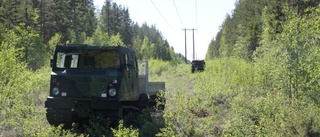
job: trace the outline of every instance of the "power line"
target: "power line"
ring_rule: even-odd
[[[171,28],[173,28],[170,24],[164,17],[160,11],[157,7],[152,0],[151,1],[152,3],[158,12],[161,16],[167,23]]]
[[[184,28],[184,25],[182,21],[181,17],[179,13],[174,0],[173,1],[174,5],[179,18],[182,25]]]

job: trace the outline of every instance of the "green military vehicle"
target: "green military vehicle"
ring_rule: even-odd
[[[154,104],[154,99],[156,95],[160,90],[165,91],[165,82],[148,82],[148,65],[147,61],[138,61],[136,55],[135,51],[129,48],[121,46],[94,46],[83,44],[68,44],[66,45],[57,45],[51,64],[52,70],[51,75],[49,95],[45,101],[46,115],[49,124],[57,126],[63,123],[66,128],[71,127],[72,123],[80,121],[89,118],[91,114],[114,118],[121,117],[122,111],[140,110],[146,108],[150,104]]]
[[[193,74],[196,70],[199,71],[204,71],[205,67],[205,61],[203,60],[193,60],[191,63],[192,67],[191,65],[191,71]]]

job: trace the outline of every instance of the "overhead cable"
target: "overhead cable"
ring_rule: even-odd
[[[161,16],[167,23],[171,28],[173,28],[170,24],[162,14],[158,8],[157,7],[152,0],[151,1],[152,3],[158,12]]]
[[[174,0],[173,1],[174,5],[179,18],[182,25],[184,28],[184,25],[182,21],[181,17],[179,13],[176,5]]]

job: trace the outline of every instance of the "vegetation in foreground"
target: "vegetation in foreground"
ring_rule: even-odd
[[[166,80],[166,107],[162,114],[146,111],[134,116],[128,116],[115,127],[110,126],[108,120],[94,118],[80,129],[76,124],[72,130],[62,130],[60,126],[56,128],[49,125],[46,121],[44,108],[43,104],[47,93],[43,91],[47,90],[49,68],[43,68],[35,72],[23,71],[28,82],[22,82],[18,80],[16,84],[11,84],[3,88],[1,95],[1,136],[89,136],[122,136],[126,135],[133,136],[249,136],[254,135],[279,136],[318,136],[320,129],[320,116],[318,115],[320,111],[318,104],[307,95],[302,95],[291,97],[288,91],[280,89],[276,90],[272,87],[279,86],[286,83],[276,82],[274,86],[262,90],[265,78],[260,75],[261,71],[252,63],[242,60],[231,58],[226,58],[209,61],[207,63],[207,70],[200,73],[190,73],[190,65],[186,64],[182,64],[175,66],[170,65],[170,63],[157,60],[150,60],[150,73],[154,76],[150,79],[155,81],[162,80]],[[24,79],[23,75],[20,75],[18,79]],[[21,83],[27,84],[21,88]],[[152,66],[156,64],[162,64],[158,66]],[[18,92],[10,92],[14,89]]]

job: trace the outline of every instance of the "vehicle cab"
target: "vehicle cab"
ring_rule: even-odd
[[[118,46],[93,46],[85,44],[69,44],[65,45],[57,45],[51,63],[52,70],[50,84],[50,91],[44,106],[47,108],[47,118],[49,123],[55,125],[72,123],[77,118],[87,117],[92,113],[102,113],[108,115],[109,113],[117,112],[122,106],[123,102],[134,101],[139,100],[138,81],[138,69],[135,51],[129,48]]]

